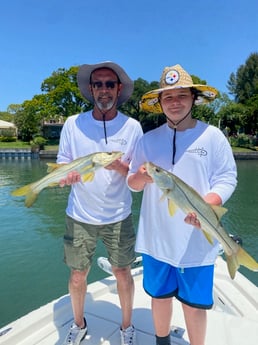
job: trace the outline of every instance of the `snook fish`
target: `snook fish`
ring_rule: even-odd
[[[242,265],[253,271],[258,271],[258,263],[242,248],[226,233],[220,221],[221,217],[228,211],[225,208],[208,204],[204,200],[195,190],[175,175],[148,161],[145,165],[147,172],[152,178],[154,182],[163,191],[163,197],[168,198],[168,206],[170,215],[173,216],[177,208],[180,208],[186,215],[190,212],[194,212],[201,224],[201,229],[208,241],[212,244],[214,238],[218,240],[224,249],[228,269],[231,279],[234,279],[237,270]]]
[[[49,187],[53,187],[59,185],[60,180],[66,177],[69,172],[73,171],[77,171],[81,176],[82,182],[89,182],[93,180],[95,171],[110,164],[114,161],[120,158],[124,154],[118,150],[117,152],[99,152],[93,153],[83,157],[76,159],[68,164],[47,163],[48,166],[47,175],[41,179],[37,181],[19,188],[15,190],[10,193],[14,196],[26,196],[25,201],[25,207],[31,207],[36,200],[38,195],[44,188]]]

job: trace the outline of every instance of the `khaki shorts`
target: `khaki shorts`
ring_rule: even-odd
[[[99,238],[101,239],[106,248],[111,265],[118,267],[128,267],[135,259],[135,253],[134,249],[136,236],[133,225],[132,215],[130,215],[122,221],[110,224],[98,225],[87,224],[77,221],[66,215],[66,231],[64,235],[64,261],[71,269],[83,271],[90,268],[97,244]]]

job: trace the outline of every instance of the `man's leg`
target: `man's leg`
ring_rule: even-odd
[[[87,333],[87,324],[86,320],[84,316],[84,308],[85,296],[87,288],[86,278],[88,271],[82,271],[72,270],[71,273],[69,283],[69,289],[72,307],[73,311],[74,321],[71,326],[63,344],[64,345],[79,345],[85,337]]]
[[[203,345],[205,344],[205,340],[207,323],[207,311],[204,309],[194,308],[189,306],[182,303],[186,325],[188,333],[189,338],[191,345]]]
[[[113,265],[112,269],[115,276],[117,280],[117,288],[120,301],[120,303],[122,311],[122,329],[125,329],[129,327],[132,323],[131,318],[132,320],[132,313],[134,294],[134,281],[131,274],[131,269],[130,267],[122,268],[114,267]]]
[[[82,271],[72,270],[69,282],[69,289],[74,317],[74,321],[78,327],[82,328],[85,327],[84,316],[84,305],[87,288],[87,284],[86,279],[88,273],[87,269],[86,271]]]
[[[170,339],[170,329],[172,314],[172,298],[166,298],[162,299],[152,298],[152,312],[154,324],[156,335],[156,344],[159,345],[169,345],[171,344]]]

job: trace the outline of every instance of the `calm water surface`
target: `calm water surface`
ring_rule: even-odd
[[[32,310],[68,292],[67,285],[69,274],[69,270],[63,262],[63,243],[62,238],[64,230],[64,222],[66,202],[69,191],[69,188],[53,188],[42,191],[36,203],[29,209],[24,206],[24,198],[14,198],[9,193],[18,187],[37,180],[46,174],[46,160],[0,160],[0,275],[1,279],[0,290],[0,327],[5,325]],[[229,211],[223,218],[223,224],[229,233],[237,234],[242,237],[244,248],[258,261],[258,161],[238,161],[238,188],[226,206]],[[93,266],[89,276],[89,282],[97,280],[107,275],[96,266],[96,257],[105,255],[105,251],[101,243],[99,243]],[[136,193],[134,197],[133,215],[136,227],[138,219],[140,199],[141,195]],[[258,273],[251,272],[245,268],[241,268],[241,272],[258,285]]]

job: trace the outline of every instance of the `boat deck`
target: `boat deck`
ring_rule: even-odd
[[[214,308],[208,312],[208,323],[206,345],[258,345],[258,288],[238,272],[234,281],[229,278],[225,262],[218,257],[215,273],[214,300]],[[0,345],[61,345],[67,333],[73,319],[69,295],[66,295],[36,310],[8,325],[0,330]],[[86,302],[85,315],[88,325],[88,334],[81,345],[120,345],[120,335],[119,330],[121,315],[118,296],[116,290],[116,283],[112,275],[100,281],[89,285]],[[142,287],[142,267],[133,269],[135,284],[135,299],[133,317],[133,322],[137,331],[137,339],[138,345],[155,345],[154,331],[150,307],[151,300]],[[183,345],[190,345],[184,322],[183,314],[180,303],[175,299],[173,318],[171,328],[172,344]]]

